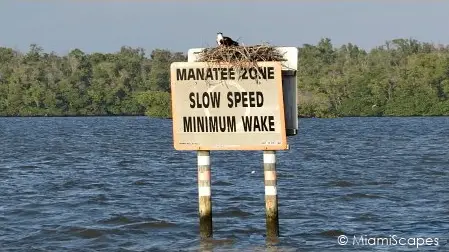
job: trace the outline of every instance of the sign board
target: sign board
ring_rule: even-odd
[[[283,150],[288,149],[286,137],[284,108],[282,88],[282,68],[280,62],[257,62],[257,68],[237,68],[225,63],[216,64],[208,62],[176,62],[171,64],[171,88],[174,149],[179,150]]]
[[[282,62],[282,81],[284,100],[284,108],[285,120],[286,132],[287,136],[293,136],[297,135],[298,131],[298,97],[297,78],[298,60],[299,52],[297,47],[284,47],[276,47],[276,50],[287,60]],[[188,62],[196,62],[200,60],[201,53],[205,48],[192,48],[188,50]]]

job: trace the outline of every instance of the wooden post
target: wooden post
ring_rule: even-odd
[[[275,238],[279,236],[278,206],[277,197],[277,190],[276,186],[277,182],[276,173],[276,156],[275,151],[267,150],[263,152],[264,170],[265,192],[266,223],[266,232],[267,238]]]
[[[212,237],[213,230],[212,225],[212,212],[211,189],[211,181],[210,158],[210,151],[205,151],[201,150],[197,152],[198,166],[198,185],[199,207],[200,229],[200,234],[201,238],[207,238]]]

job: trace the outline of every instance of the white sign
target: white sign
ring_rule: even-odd
[[[288,148],[286,139],[281,66],[280,62],[258,62],[257,67],[237,69],[231,65],[223,63],[215,64],[208,62],[176,62],[171,64],[171,82],[173,133],[174,148],[178,150],[284,150]]]

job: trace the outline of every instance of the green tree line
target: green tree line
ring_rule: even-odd
[[[330,39],[323,39],[316,45],[305,45],[299,49],[298,86],[300,91],[299,104],[300,115],[309,117],[365,116],[426,116],[449,115],[449,47],[445,46],[419,42],[413,39],[397,39],[387,42],[383,45],[373,49],[368,52],[350,43],[337,48],[332,47]]]
[[[67,54],[60,56],[53,52],[47,53],[38,45],[32,44],[25,54],[10,48],[0,47],[0,116],[67,116],[100,115],[146,115],[160,117],[171,117],[170,94],[170,63],[180,61],[187,61],[184,53],[160,49],[155,49],[148,54],[141,48],[122,47],[117,53],[97,53],[87,54],[76,48]],[[368,51],[350,43],[337,47],[333,46],[330,39],[324,37],[315,45],[305,44],[299,48],[298,86],[299,92],[299,116],[304,117],[379,116],[426,116],[449,115],[449,47],[420,42],[413,39],[395,39]]]
[[[154,50],[147,56],[142,48],[122,47],[118,53],[97,53],[87,54],[78,49],[71,50],[68,55],[60,56],[54,53],[45,53],[40,46],[32,44],[28,52],[24,54],[9,48],[0,48],[0,116],[60,116],[103,115],[142,115],[146,113],[153,116],[167,117],[171,115],[170,106],[170,81],[169,67],[172,62],[181,61],[186,61],[186,56],[182,53],[158,49]]]

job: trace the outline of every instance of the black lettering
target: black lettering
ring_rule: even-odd
[[[199,101],[199,94],[197,91],[196,96],[196,102],[197,100],[196,108],[202,108],[202,105]]]
[[[226,117],[220,117],[219,120],[219,127],[221,132],[225,132],[226,130],[226,125],[227,127],[226,122]]]
[[[227,73],[227,68],[221,68],[221,80],[227,80],[228,76],[227,77],[228,71]]]
[[[250,79],[256,79],[257,77],[257,70],[254,68],[250,68],[249,71],[249,75]]]
[[[267,78],[269,79],[273,79],[275,78],[274,75],[274,67],[268,67],[268,74]]]
[[[256,92],[228,92],[227,94],[228,106],[229,108],[238,107],[239,103],[240,103],[242,107],[263,107],[264,103],[264,97],[262,92],[258,91]]]
[[[256,92],[256,97],[257,107],[263,107],[264,101],[263,93],[259,91]]]
[[[260,117],[256,116],[254,118],[253,131],[256,131],[257,128],[257,131],[261,131],[260,125],[259,118]]]
[[[254,107],[256,106],[255,101],[256,101],[255,96],[255,92],[249,92],[249,105],[250,107]]]
[[[183,117],[184,132],[192,132],[192,117]]]
[[[210,117],[206,116],[202,116],[194,117],[190,116],[188,117],[183,117],[183,126],[184,132],[237,132],[236,125],[236,120],[235,116],[214,116]],[[274,116],[241,116],[245,133],[246,132],[259,131],[274,131]],[[267,117],[268,119],[269,128],[267,130]]]
[[[187,69],[176,69],[176,76],[177,80],[235,80],[236,70],[233,68],[193,68]],[[250,79],[256,79],[260,73],[261,78],[265,78],[274,79],[274,67],[264,68],[259,67],[259,69],[253,68],[241,68],[239,72],[240,74],[239,79],[247,80]]]
[[[269,131],[270,131],[274,132],[275,130],[275,126],[274,128],[275,123],[274,120],[274,116],[270,116],[268,117],[269,119]]]
[[[218,92],[214,92],[212,93],[211,94],[211,98],[212,108],[219,108],[220,104],[220,94],[222,94]]]
[[[228,132],[236,132],[236,123],[235,116],[228,116],[226,117],[227,119],[227,124]]]
[[[247,100],[248,102],[248,96],[247,98],[248,92],[242,92],[242,107],[248,107]]]
[[[235,80],[235,75],[234,77],[235,73],[235,72],[233,68],[230,68],[229,71],[229,79],[231,80]]]
[[[228,92],[227,94],[228,104],[228,108],[232,108],[233,106],[232,92]]]
[[[215,74],[215,80],[216,80],[220,79],[218,77],[218,70],[220,69],[216,68],[213,68],[213,70]]]
[[[218,132],[218,125],[217,116],[213,116],[212,118],[209,118],[209,124],[210,132]]]
[[[247,80],[248,78],[247,74],[247,70],[248,69],[245,68],[241,69],[243,72],[241,76],[241,79]]]
[[[267,122],[267,116],[262,116],[261,119],[261,131],[268,131],[268,128],[266,124]]]
[[[205,132],[204,129],[205,131],[204,126],[204,117],[197,117],[197,125],[198,131],[196,132]]]
[[[206,76],[206,80],[212,80],[213,78],[212,69],[208,68],[207,67]]]
[[[177,78],[178,82],[180,80],[186,80],[187,73],[186,69],[177,69]]]
[[[204,68],[197,68],[196,70],[197,80],[204,80]]]
[[[204,92],[202,96],[202,104],[204,108],[209,108],[209,96],[207,92]]]
[[[275,131],[274,122],[274,116],[241,116],[242,120],[244,129],[245,132],[258,131]]]
[[[242,120],[245,133],[246,132],[251,132],[252,122],[252,117],[248,116],[242,116]]]
[[[263,79],[267,79],[267,68],[265,67],[261,68],[263,67],[259,67],[259,69],[258,69],[260,74],[262,78]]]
[[[195,76],[195,72],[194,69],[189,69],[188,78],[186,79],[191,80],[196,80]]]
[[[234,107],[237,107],[239,102],[241,102],[242,99],[241,94],[240,92],[234,92]]]
[[[195,108],[195,101],[194,97],[195,95],[192,91],[189,95],[189,99],[191,103],[190,104],[190,108]]]

